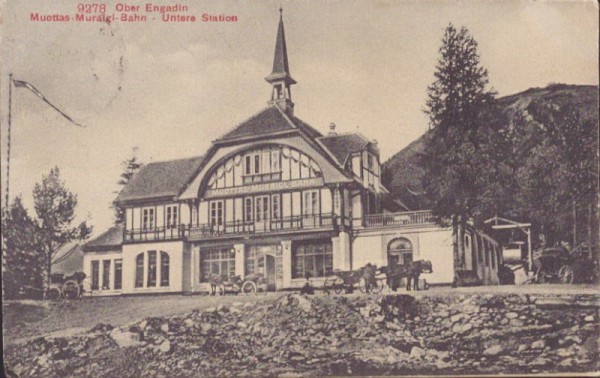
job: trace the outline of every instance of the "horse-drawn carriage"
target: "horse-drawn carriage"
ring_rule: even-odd
[[[570,284],[576,282],[583,282],[594,281],[596,271],[595,266],[586,252],[587,246],[583,244],[570,251],[561,246],[541,248],[533,252],[534,277],[532,281],[535,283],[557,283]]]
[[[433,273],[432,264],[429,260],[418,260],[404,265],[393,265],[382,268],[382,272],[386,274],[388,287],[395,292],[400,285],[401,278],[406,278],[406,290],[410,291],[413,289],[418,292],[419,288],[419,279],[421,274],[426,273]]]
[[[45,298],[50,300],[71,299],[75,299],[81,297],[84,291],[84,281],[86,277],[86,274],[82,272],[77,272],[68,276],[61,273],[50,274],[50,285],[45,294]]]
[[[361,269],[350,271],[335,270],[332,276],[327,277],[324,283],[323,288],[328,291],[330,290],[338,294],[345,292],[352,292],[356,287],[363,293],[371,292],[377,294],[383,290],[385,283],[385,277],[375,274],[371,278],[369,274],[365,275],[364,268]]]
[[[263,292],[267,290],[267,281],[263,275],[259,274],[252,274],[242,278],[238,275],[232,275],[226,281],[222,276],[216,275],[210,278],[213,280],[210,282],[216,286],[216,290],[219,295],[232,294],[236,295],[240,293],[249,294],[253,294],[259,292]]]
[[[381,292],[386,285],[395,292],[399,286],[402,278],[406,278],[407,284],[406,288],[409,292],[414,286],[414,290],[419,290],[418,284],[420,275],[424,273],[433,273],[431,261],[422,260],[418,260],[405,265],[394,265],[383,267],[377,269],[369,264],[361,269],[352,271],[344,271],[336,270],[333,275],[327,278],[324,283],[324,289],[333,291],[337,294],[344,292],[342,291],[350,292],[357,286],[360,291],[365,293],[368,292],[377,293]],[[365,269],[373,269],[374,272],[365,274]]]

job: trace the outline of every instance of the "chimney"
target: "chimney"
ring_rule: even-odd
[[[336,126],[334,122],[330,123],[329,128],[330,130],[328,135],[330,136],[334,136],[338,134],[335,131]]]

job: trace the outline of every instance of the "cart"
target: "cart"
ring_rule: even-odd
[[[227,281],[223,280],[217,285],[219,295],[232,294],[236,295],[240,293],[249,294],[266,291],[267,287],[267,282],[263,275],[259,274],[250,274],[243,279],[238,275],[232,275]]]
[[[569,284],[573,283],[575,275],[574,272],[574,259],[572,254],[564,247],[549,247],[534,251],[533,256],[533,264],[535,269],[534,282],[537,283],[558,283]]]
[[[45,294],[45,299],[56,301],[63,299],[73,299],[80,298],[84,293],[83,283],[86,277],[86,274],[82,272],[77,272],[72,275],[65,277],[63,273],[51,274],[50,279],[50,285]]]
[[[361,292],[366,293],[367,291],[367,284],[364,278],[364,268],[360,268],[362,269],[349,271],[335,270],[332,276],[327,277],[322,288],[327,291],[331,290],[337,294],[344,292],[352,292],[357,287]],[[370,284],[369,292],[375,293],[376,294],[382,292],[385,282],[385,277],[380,274],[375,276],[374,280]]]

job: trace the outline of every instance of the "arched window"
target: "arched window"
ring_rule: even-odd
[[[160,286],[165,287],[165,286],[169,286],[169,257],[168,253],[160,251],[160,265],[161,279]]]
[[[140,253],[136,256],[135,281],[135,288],[141,288],[145,287],[149,288],[156,287],[160,284],[161,287],[169,287],[170,272],[169,268],[170,260],[169,253],[160,250],[160,254],[155,250],[145,252]],[[144,287],[144,273],[146,269],[146,284]],[[158,257],[161,260],[157,261]]]
[[[135,284],[135,287],[138,288],[143,287],[143,283],[144,261],[144,253],[137,254],[136,261]]]
[[[156,286],[157,276],[157,255],[156,251],[148,251],[148,266],[147,285],[148,287],[152,287]]]
[[[405,265],[410,264],[413,260],[413,248],[412,244],[408,239],[404,238],[398,238],[391,241],[388,246],[388,265]]]

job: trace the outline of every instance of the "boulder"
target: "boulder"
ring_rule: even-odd
[[[545,348],[546,345],[546,341],[542,339],[538,340],[537,340],[532,343],[531,346],[532,349],[541,349]]]
[[[414,358],[419,359],[423,358],[426,354],[426,351],[423,349],[417,346],[413,346],[410,353],[410,358]]]
[[[159,351],[163,353],[167,353],[171,351],[171,344],[169,340],[165,340],[160,344],[159,349]]]
[[[110,332],[110,336],[115,342],[119,347],[125,347],[136,346],[140,344],[143,339],[143,334],[139,332],[133,331],[127,331],[120,328],[115,328]]]
[[[488,356],[495,356],[500,354],[504,351],[504,347],[502,345],[498,344],[491,346],[486,349],[483,351],[483,355]]]

